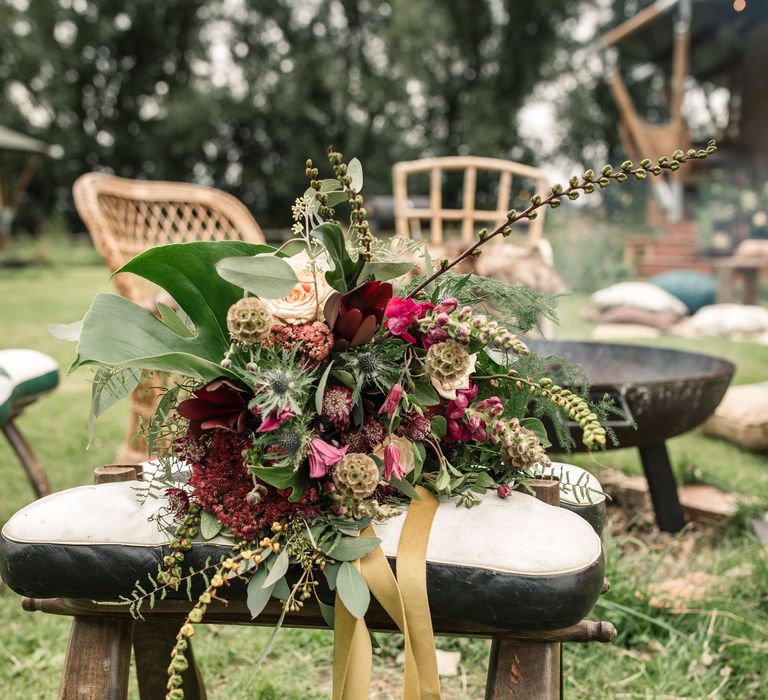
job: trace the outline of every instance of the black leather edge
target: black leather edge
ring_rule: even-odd
[[[427,566],[428,594],[433,614],[445,618],[505,628],[559,628],[577,623],[589,612],[600,594],[604,576],[604,560],[602,553],[597,560],[582,569],[558,575],[534,576],[506,573],[471,567],[432,563]],[[20,595],[41,598],[64,597],[115,600],[121,595],[130,595],[137,578],[144,586],[148,572],[154,575],[167,547],[129,547],[117,545],[65,545],[20,543],[0,537],[0,573],[10,588]],[[230,550],[227,546],[198,544],[186,556],[184,567],[201,567],[209,556],[214,561]],[[238,584],[227,591],[229,598],[244,598],[244,587]],[[175,597],[185,597],[182,590]]]
[[[601,535],[604,528],[606,517],[606,505],[604,500],[590,504],[573,504],[561,502],[560,506],[565,509],[577,514],[589,523],[598,535]]]

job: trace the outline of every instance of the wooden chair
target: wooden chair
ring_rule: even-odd
[[[88,173],[78,178],[73,187],[75,205],[93,240],[95,247],[113,273],[134,256],[152,247],[164,244],[206,240],[240,240],[262,244],[265,240],[262,230],[244,205],[231,195],[215,189],[186,183],[130,180],[98,173]],[[141,462],[147,459],[146,445],[142,439],[135,439],[140,419],[147,420],[151,417],[158,397],[157,377],[146,376],[132,396],[132,416],[127,439],[117,460],[122,463]],[[114,279],[119,294],[155,312],[158,300],[163,301],[162,295],[134,275],[120,273]]]
[[[420,232],[421,222],[426,220],[430,222],[431,244],[440,246],[444,241],[444,222],[460,222],[462,243],[471,241],[479,225],[496,227],[506,220],[507,213],[511,207],[513,176],[523,178],[534,185],[531,194],[546,192],[547,181],[543,170],[527,165],[500,159],[469,156],[450,156],[395,163],[393,170],[396,234],[408,238],[412,232]],[[498,189],[495,209],[480,209],[476,207],[477,177],[482,170],[498,174]],[[443,174],[450,171],[463,171],[462,208],[451,209],[443,206]],[[420,173],[429,173],[429,207],[425,209],[412,206],[409,201],[408,186],[408,177]],[[534,249],[542,235],[544,210],[540,210],[538,218],[527,224],[527,247]]]

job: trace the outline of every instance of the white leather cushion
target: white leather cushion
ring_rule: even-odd
[[[594,305],[602,310],[618,307],[631,307],[661,312],[674,312],[682,316],[687,315],[687,308],[684,303],[658,286],[644,282],[622,282],[600,290],[594,293],[591,298]]]
[[[524,493],[514,493],[504,500],[492,492],[482,497],[482,503],[470,510],[456,505],[455,500],[442,500],[435,516],[427,551],[427,587],[432,616],[501,628],[558,628],[573,625],[589,612],[600,592],[605,571],[600,539],[585,519],[567,510],[547,505]],[[80,597],[110,599],[129,594],[135,580],[155,572],[167,550],[168,534],[159,530],[155,518],[166,504],[165,498],[149,498],[142,504],[137,503],[138,482],[124,482],[74,488],[47,496],[22,509],[4,525],[0,542],[0,570],[9,587],[22,595],[37,597]],[[185,564],[198,567],[230,550],[232,542],[220,537],[207,543],[197,543],[185,557]],[[394,562],[405,513],[374,526],[386,555]],[[242,597],[244,590],[231,590],[231,595]]]
[[[6,349],[0,351],[0,367],[8,375],[15,385],[37,378],[49,373],[58,371],[59,367],[55,360],[49,356],[39,351],[27,349]]]
[[[704,433],[725,439],[747,449],[758,451],[768,451],[768,382],[763,383],[742,385],[730,387],[712,416],[701,426]]]

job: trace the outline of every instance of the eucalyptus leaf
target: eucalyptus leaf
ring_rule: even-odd
[[[292,492],[288,499],[291,503],[299,500],[303,494],[306,487],[307,479],[306,472],[301,470],[295,471],[289,466],[283,467],[273,467],[251,466],[249,470],[263,481],[279,489],[291,488]]]
[[[166,326],[179,335],[183,337],[190,337],[194,336],[194,332],[188,327],[175,311],[166,305],[158,302],[157,307],[160,315],[160,319]]]
[[[274,585],[279,580],[284,577],[289,567],[289,555],[287,550],[282,550],[272,564],[268,575],[262,586],[265,587]]]
[[[350,160],[347,166],[347,174],[351,179],[350,187],[358,193],[362,190],[364,181],[362,164],[359,159],[355,157]]]
[[[414,486],[405,478],[399,479],[391,478],[389,482],[395,488],[408,497],[414,500],[421,500]]]
[[[541,443],[543,447],[549,447],[551,446],[546,429],[542,421],[536,418],[525,418],[520,421],[521,425],[534,434]]]
[[[326,577],[330,590],[334,590],[336,589],[338,573],[340,568],[340,564],[336,563],[334,564],[327,564],[324,569],[324,573]]]
[[[431,430],[434,435],[438,438],[444,437],[447,431],[447,423],[446,419],[442,416],[436,416],[432,418],[431,425]]]
[[[413,392],[411,397],[424,407],[436,405],[439,403],[438,395],[431,383],[425,380],[419,380],[414,382]]]
[[[79,340],[83,324],[83,319],[66,324],[50,324],[46,327],[50,335],[57,339],[70,342],[76,342]]]
[[[269,572],[264,566],[259,567],[251,578],[247,586],[247,606],[253,620],[263,611],[271,596],[274,585],[263,587]]]
[[[285,600],[290,597],[290,588],[287,581],[285,576],[277,581],[272,589],[272,597],[281,600]]]
[[[351,562],[346,561],[341,564],[338,574],[336,588],[337,594],[346,608],[352,616],[358,619],[363,618],[369,606],[370,600],[370,592],[361,574]]]
[[[356,382],[354,376],[350,372],[343,370],[337,370],[339,369],[333,371],[332,376],[338,381],[345,386],[351,390],[355,389]]]
[[[361,536],[359,537],[343,537],[332,550],[329,556],[338,561],[353,561],[361,558],[369,554],[379,546],[381,541],[378,537]],[[325,546],[321,546],[321,549],[326,550]]]
[[[222,524],[212,512],[202,510],[200,524],[200,533],[204,540],[209,540],[217,536],[222,528]]]
[[[217,262],[216,267],[219,276],[231,283],[262,298],[269,299],[275,299],[285,296],[290,293],[299,281],[292,267],[285,260],[268,254],[249,257],[239,257],[225,258]]]
[[[326,206],[333,207],[337,206],[339,204],[348,200],[348,194],[344,191],[334,191],[327,194],[326,199]]]
[[[333,365],[333,361],[331,361],[323,372],[318,384],[315,396],[315,408],[318,415],[322,413],[322,409],[323,399],[327,382]]]
[[[386,281],[398,278],[410,272],[413,267],[413,262],[407,261],[391,261],[387,262],[366,262],[363,267],[359,277],[362,279],[372,278],[373,280]]]
[[[321,614],[324,620],[331,630],[334,628],[334,607],[326,604],[318,600]]]

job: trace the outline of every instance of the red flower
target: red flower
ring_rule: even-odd
[[[196,435],[218,428],[241,433],[245,431],[251,418],[247,405],[251,395],[248,390],[233,383],[229,379],[219,378],[195,390],[192,397],[178,404],[177,411],[181,416],[189,420],[189,433]]]
[[[391,284],[378,281],[366,282],[355,289],[343,295],[334,295],[326,302],[325,311],[326,320],[331,327],[337,340],[344,340],[351,346],[361,345],[369,342],[381,326],[385,308],[392,297],[393,289]]]
[[[510,496],[513,491],[512,487],[508,485],[500,485],[497,489],[497,494],[499,498],[506,498]]]
[[[417,303],[410,298],[406,299],[398,297],[393,297],[387,306],[385,312],[387,319],[386,327],[393,335],[402,337],[406,342],[415,343],[415,337],[409,333],[409,328],[413,325],[415,321],[423,317],[429,309],[433,308],[432,304],[427,302]]]

